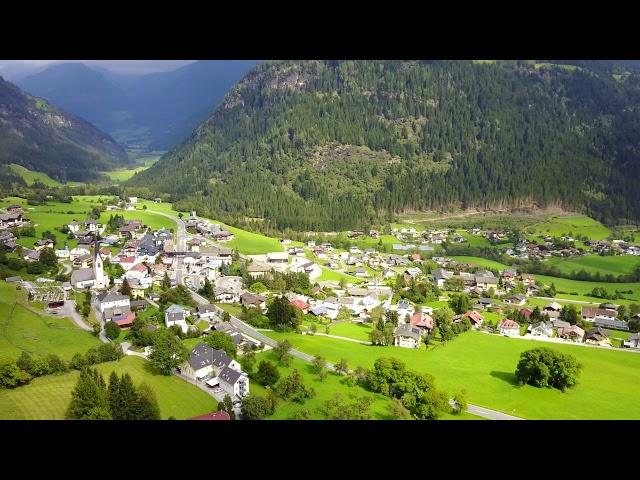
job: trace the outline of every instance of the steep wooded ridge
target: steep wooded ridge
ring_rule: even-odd
[[[15,163],[32,170],[44,172],[54,179],[62,181],[72,180],[83,181],[95,179],[99,176],[99,171],[108,170],[117,165],[129,162],[127,154],[110,136],[100,131],[84,120],[54,108],[45,101],[22,92],[18,87],[0,77],[0,165]]]
[[[538,68],[531,62],[476,63],[469,61],[276,61],[258,65],[228,93],[216,112],[197,129],[190,139],[164,156],[156,165],[130,179],[130,185],[171,193],[183,208],[193,208],[228,222],[248,217],[264,218],[267,225],[281,229],[322,230],[355,228],[384,217],[389,212],[501,207],[554,206],[583,211],[610,224],[640,218],[640,167],[639,76],[632,72],[615,76],[614,63],[598,62],[597,70],[579,62],[564,67]]]

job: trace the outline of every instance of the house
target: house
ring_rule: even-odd
[[[594,325],[598,327],[610,328],[619,330],[628,331],[629,329],[628,323],[625,321],[616,319],[612,320],[607,318],[600,318],[596,317],[594,321]]]
[[[522,294],[515,294],[505,299],[505,303],[520,305],[524,305],[526,301],[526,296]]]
[[[103,260],[97,248],[96,248],[94,253],[93,264],[92,268],[81,268],[77,270],[73,270],[71,274],[71,285],[77,289],[91,288],[100,289],[106,288],[109,283],[109,277],[104,271]]]
[[[247,396],[249,392],[249,378],[244,372],[233,369],[229,367],[224,367],[218,375],[220,387],[226,392],[237,397],[243,398]]]
[[[224,287],[216,287],[214,293],[215,297],[215,301],[219,303],[236,303],[240,301],[240,296],[238,292],[230,288]]]
[[[529,325],[528,330],[533,336],[550,337],[553,332],[552,327],[552,323],[548,321],[547,322],[543,321],[540,321],[533,324]]]
[[[9,283],[22,282],[22,278],[19,276],[13,276],[5,278],[5,282]]]
[[[7,227],[11,227],[21,225],[23,224],[25,219],[24,220],[21,213],[0,213],[0,226]]]
[[[413,306],[406,300],[400,300],[396,306],[396,310],[398,314],[399,321],[404,321],[404,320],[408,314],[410,318],[414,314],[415,310]]]
[[[34,245],[34,249],[39,251],[45,248],[53,248],[54,244],[52,240],[47,238],[47,239],[38,240]]]
[[[91,253],[89,249],[80,247],[77,247],[70,250],[69,255],[72,260],[74,260],[77,258],[85,255],[89,255]]]
[[[187,333],[189,329],[189,325],[186,321],[186,312],[184,308],[178,305],[172,304],[165,312],[165,324],[167,328],[168,328],[174,325],[179,325],[183,333]]]
[[[624,341],[623,346],[627,348],[629,348],[640,349],[640,333],[634,333],[627,339],[629,340]]]
[[[203,305],[199,305],[196,309],[197,315],[199,319],[209,319],[214,318],[217,314],[219,308],[212,304],[205,304]]]
[[[453,272],[439,268],[435,270],[432,273],[434,281],[438,287],[444,287],[444,283],[445,281],[453,276]]]
[[[474,305],[474,308],[478,308],[483,309],[490,308],[492,305],[492,298],[480,297],[476,305]]]
[[[145,291],[150,285],[150,283],[143,284],[140,280],[134,279],[128,280],[132,298],[137,298],[141,299],[144,298]],[[151,277],[146,277],[150,280],[151,280]]]
[[[272,253],[267,253],[267,263],[289,263],[289,254],[286,252],[270,252]]]
[[[139,280],[150,275],[147,267],[144,264],[140,263],[126,271],[125,276],[128,279],[134,279]]]
[[[581,310],[581,315],[585,321],[594,322],[597,320],[617,320],[617,316],[618,314],[616,310],[600,308],[592,307],[585,307],[583,306]]]
[[[520,336],[520,327],[518,323],[512,320],[506,318],[499,322],[497,326],[500,330],[500,334],[506,336]]]
[[[408,324],[404,324],[399,326],[394,329],[394,345],[407,348],[419,348],[422,335],[422,330],[419,328]]]
[[[424,334],[428,334],[433,330],[434,326],[434,319],[429,315],[421,311],[419,311],[410,317],[410,325],[419,328]]]
[[[271,272],[273,267],[259,262],[251,262],[247,267],[247,271],[252,278],[257,278],[262,277]]]
[[[498,284],[499,280],[495,276],[491,275],[482,275],[476,274],[475,278],[476,286],[481,289],[486,290],[490,288],[496,288]],[[486,272],[489,273],[491,272]]]
[[[248,394],[249,380],[247,376],[241,370],[240,364],[236,361],[232,359],[222,350],[214,349],[203,343],[198,343],[190,353],[189,359],[181,365],[180,370],[181,373],[191,379],[205,381],[208,385],[213,386],[219,385],[228,394],[241,397]],[[237,373],[238,375],[229,372],[229,370]]]
[[[110,321],[114,322],[121,328],[128,328],[132,326],[135,321],[136,317],[134,313],[130,311],[126,311],[118,314],[114,314],[110,317]]]
[[[215,421],[220,420],[231,420],[230,415],[226,411],[220,410],[222,411],[214,412],[198,416],[192,417],[188,420],[211,420]]]
[[[99,229],[100,224],[95,220],[93,219],[89,219],[85,220],[84,225],[85,229],[89,232],[97,232]]]
[[[368,276],[368,274],[367,270],[362,267],[357,267],[354,272],[354,276],[362,278]]]
[[[266,307],[266,297],[260,295],[256,295],[248,292],[246,292],[240,296],[241,304],[246,307],[253,307],[258,308],[263,311]]]
[[[611,341],[608,334],[601,327],[597,327],[588,331],[585,337],[585,343],[594,345],[607,346],[611,346]]]
[[[558,337],[574,342],[581,343],[585,335],[585,331],[580,327],[576,325],[570,325],[566,326],[557,328],[557,333]]]
[[[309,312],[315,316],[326,316],[327,314],[327,307],[323,306],[317,306],[310,309]]]
[[[119,307],[124,308],[130,308],[130,299],[128,296],[122,295],[114,291],[109,291],[102,294],[98,295],[99,309],[102,314],[108,308],[115,308]]]
[[[519,310],[519,314],[521,315],[528,320],[531,316],[533,312],[533,310],[529,308],[524,308]]]
[[[294,306],[301,309],[306,314],[310,306],[309,304],[301,300],[294,300],[289,302],[289,305]]]
[[[559,312],[561,311],[562,307],[559,303],[555,302],[551,302],[543,308],[543,312],[548,312],[552,311]]]
[[[471,323],[473,327],[478,328],[482,326],[484,319],[482,315],[476,311],[470,310],[461,315],[461,319],[468,318]]]

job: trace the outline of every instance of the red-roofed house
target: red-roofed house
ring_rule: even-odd
[[[214,412],[190,418],[190,420],[230,420],[230,416],[227,412],[223,411],[217,411],[219,412]]]
[[[122,315],[124,318],[113,317],[112,320],[122,328],[127,328],[132,326],[135,320],[135,314],[129,311],[126,315]]]
[[[125,271],[129,270],[134,264],[136,259],[132,256],[120,255],[113,260],[115,261],[121,265]]]
[[[500,335],[511,336],[520,336],[520,327],[518,323],[512,320],[505,318],[497,326],[500,331]]]
[[[300,308],[304,313],[308,313],[307,312],[310,307],[309,304],[301,300],[294,300],[289,302],[289,306],[290,305]]]
[[[468,318],[474,327],[480,327],[483,323],[484,320],[482,315],[478,312],[471,310],[473,311],[469,311],[462,315],[462,318]]]
[[[110,259],[111,259],[112,255],[111,250],[108,248],[101,248],[99,251],[103,259],[107,258]]]
[[[418,312],[410,317],[410,325],[418,327],[424,330],[428,333],[434,328],[434,322],[433,318],[429,315],[422,312]]]

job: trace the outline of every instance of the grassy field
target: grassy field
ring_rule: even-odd
[[[100,222],[104,224],[108,221],[110,216],[115,214],[122,215],[127,220],[141,220],[146,225],[155,230],[163,228],[172,229],[175,231],[176,227],[176,223],[169,218],[149,211],[141,210],[130,211],[124,210],[118,210],[114,211],[110,211],[102,212],[100,218]]]
[[[456,230],[456,233],[464,238],[469,247],[481,247],[488,248],[492,246],[491,242],[482,235],[474,235],[469,233],[465,230]],[[500,246],[503,247],[503,245]]]
[[[449,257],[461,263],[465,263],[474,264],[480,267],[502,270],[509,268],[507,265],[491,260],[486,259],[478,257],[468,256],[453,256]]]
[[[14,164],[10,164],[9,167],[12,171],[22,177],[28,185],[32,185],[38,181],[45,185],[55,187],[62,187],[63,184],[51,178],[44,173],[40,172],[32,171],[20,165]],[[74,186],[83,185],[80,182],[67,182],[66,186]]]
[[[611,235],[611,230],[595,220],[584,215],[574,215],[572,216],[554,216],[539,222],[526,229],[528,233],[540,235],[549,235],[557,237],[563,236],[567,234],[576,235],[586,235],[589,239],[596,240],[602,240]]]
[[[223,226],[234,235],[234,239],[224,243],[224,246],[235,249],[240,253],[250,255],[264,254],[271,252],[280,252],[284,250],[278,239],[247,231],[226,225]]]
[[[26,291],[16,291],[13,285],[0,280],[0,355],[17,359],[23,350],[31,354],[38,354],[45,355],[54,353],[69,361],[75,353],[84,353],[90,348],[100,345],[100,341],[89,332],[79,329],[71,319],[38,314],[30,309],[25,299]]]
[[[214,304],[230,314],[239,318],[242,313],[242,308],[240,304],[217,303]]]
[[[372,329],[371,325],[358,323],[344,322],[346,323],[339,323],[334,325],[330,325],[330,334],[333,335],[356,339],[356,340],[369,341],[369,333]],[[324,329],[320,329],[320,333],[324,333]]]
[[[574,271],[577,272],[583,269],[588,272],[594,274],[598,272],[602,275],[610,274],[616,276],[632,273],[640,264],[640,256],[626,255],[610,256],[588,255],[578,257],[565,259],[557,257],[550,258],[546,263],[553,266],[563,273],[569,274]]]
[[[439,387],[452,394],[463,388],[467,389],[469,402],[514,415],[532,419],[640,419],[640,405],[637,401],[640,395],[640,355],[612,350],[611,351],[578,346],[534,343],[528,340],[509,338],[472,331],[459,336],[448,344],[439,346],[430,351],[407,349],[396,347],[375,347],[324,337],[268,332],[270,337],[280,340],[287,337],[296,348],[313,355],[322,355],[330,361],[346,358],[351,368],[360,365],[370,368],[376,359],[382,356],[394,356],[405,362],[410,369],[433,374]],[[521,351],[541,346],[546,347],[574,355],[583,366],[580,382],[576,388],[566,393],[551,389],[539,389],[531,386],[517,387],[514,373]]]
[[[603,303],[607,303],[607,300],[589,296],[594,287],[599,287],[605,288],[608,292],[613,294],[616,290],[625,291],[632,290],[633,294],[623,294],[631,298],[640,300],[640,282],[628,283],[613,283],[599,282],[581,281],[535,274],[535,279],[541,281],[546,285],[555,284],[557,290],[569,293],[576,292],[579,294],[575,295],[557,294],[558,297],[572,299]],[[628,304],[635,300],[615,300],[615,303],[622,304]]]
[[[137,166],[132,168],[101,172],[110,178],[113,182],[119,183],[127,180],[137,173],[145,170],[155,163],[160,157],[160,155],[149,155],[136,159]]]
[[[346,282],[351,283],[360,283],[366,280],[365,279],[356,277],[340,272],[335,271],[321,265],[322,275],[315,280],[318,281],[329,281],[340,282],[340,280],[344,278]]]
[[[163,376],[152,373],[146,361],[138,357],[128,356],[119,361],[97,365],[107,381],[112,370],[120,374],[129,373],[137,386],[144,380],[155,391],[160,407],[161,418],[165,419],[172,416],[178,419],[184,419],[217,410],[217,403],[215,399],[195,386],[191,385],[175,376]],[[71,393],[79,376],[78,372],[74,371],[63,375],[42,377],[33,380],[29,385],[11,390],[0,390],[0,419],[63,419],[71,397]]]
[[[35,242],[42,238],[42,232],[48,230],[52,232],[56,235],[57,241],[56,248],[62,248],[66,240],[71,249],[77,245],[77,240],[67,240],[65,235],[55,229],[59,227],[68,224],[75,219],[80,222],[84,221],[92,208],[98,205],[98,196],[82,196],[80,197],[74,197],[73,202],[69,203],[54,202],[52,201],[45,205],[30,206],[25,199],[14,197],[10,197],[0,200],[0,207],[5,207],[11,204],[17,204],[22,206],[25,210],[25,217],[30,219],[32,224],[35,228],[36,234],[36,238],[30,237],[24,237],[18,238],[17,243],[32,248]],[[101,198],[112,198],[107,196],[102,196]]]

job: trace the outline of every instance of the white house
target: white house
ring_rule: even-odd
[[[91,253],[88,249],[81,247],[78,247],[71,249],[69,253],[71,259],[74,260],[79,257],[81,257],[85,255],[89,255]]]
[[[100,313],[104,313],[105,309],[109,308],[124,307],[130,307],[130,299],[128,296],[122,295],[116,292],[110,291],[111,292],[106,292],[98,296]]]
[[[214,318],[217,314],[218,309],[215,305],[209,304],[205,304],[203,305],[199,305],[196,309],[198,318],[203,319],[209,319]]]
[[[528,327],[528,331],[534,336],[551,337],[553,331],[551,322],[539,321],[539,322],[532,324]]]
[[[132,204],[137,204],[138,199],[139,198],[135,196],[131,196],[130,198],[129,196],[129,203]]]
[[[499,329],[501,335],[510,336],[520,336],[519,324],[512,320],[505,318],[497,325]]]
[[[244,372],[228,367],[224,367],[218,375],[219,385],[226,393],[242,398],[246,397],[249,393],[249,378]]]
[[[287,252],[270,252],[272,253],[267,253],[266,257],[268,263],[284,263],[284,264],[288,263],[288,260],[289,256]]]
[[[245,397],[249,392],[249,380],[246,374],[242,371],[239,363],[231,358],[222,350],[214,349],[205,344],[200,343],[191,351],[189,360],[181,365],[181,373],[194,380],[199,380],[204,381],[209,385],[213,387],[219,385],[224,391],[230,395],[240,397]]]
[[[183,333],[187,333],[189,329],[189,325],[186,321],[186,313],[183,307],[173,304],[165,311],[165,324],[167,328],[171,327],[173,325],[179,325],[183,332]]]
[[[394,333],[394,345],[407,348],[419,348],[422,336],[422,332],[420,328],[406,324],[399,326],[395,328]]]
[[[63,249],[56,249],[55,252],[56,257],[60,259],[69,259],[70,257],[70,252],[68,248],[66,247]]]

